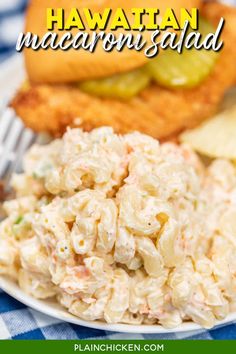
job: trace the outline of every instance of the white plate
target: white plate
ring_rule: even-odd
[[[70,314],[59,304],[55,301],[49,300],[38,300],[24,293],[16,283],[4,277],[0,276],[0,286],[4,291],[17,300],[34,309],[45,314],[58,319],[64,321],[87,327],[109,331],[113,331],[127,333],[154,333],[158,334],[190,331],[203,329],[200,326],[192,322],[186,322],[177,328],[169,330],[159,325],[142,325],[138,326],[121,324],[109,324],[98,321],[91,322],[82,320]],[[13,94],[24,78],[24,73],[23,62],[21,56],[16,56],[4,63],[0,68],[0,108]],[[236,320],[236,313],[232,313],[224,320],[217,323],[217,326],[221,326]]]
[[[0,287],[8,294],[24,304],[38,311],[50,316],[58,319],[64,321],[82,326],[108,331],[114,331],[114,332],[151,334],[152,333],[159,334],[180,332],[184,332],[196,330],[200,330],[203,328],[198,325],[192,322],[186,322],[181,325],[177,328],[168,330],[159,325],[141,325],[113,324],[109,324],[99,321],[85,321],[78,318],[70,314],[58,303],[54,300],[39,300],[32,297],[23,292],[16,283],[0,275]],[[216,327],[218,327],[234,321],[236,320],[236,313],[232,313],[224,320],[217,323]]]

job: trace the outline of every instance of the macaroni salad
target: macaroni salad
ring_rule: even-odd
[[[43,146],[33,145],[24,160],[24,173],[12,176],[12,185],[16,193],[16,199],[4,202],[4,208],[8,216],[0,225],[0,274],[5,274],[17,280],[24,291],[39,299],[54,297],[75,316],[88,321],[101,320],[110,323],[147,324],[160,324],[167,328],[173,328],[185,321],[193,321],[206,328],[214,326],[216,320],[222,320],[236,307],[236,167],[228,160],[216,160],[206,168],[189,147],[166,143],[161,145],[150,137],[137,132],[121,136],[114,134],[112,128],[103,127],[88,133],[78,129],[69,129],[63,138]]]

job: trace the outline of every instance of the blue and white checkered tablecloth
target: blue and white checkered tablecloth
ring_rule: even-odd
[[[9,296],[0,289],[0,339],[77,339],[98,338],[102,339],[106,338],[113,339],[181,339],[236,339],[236,323],[208,331],[206,330],[199,330],[194,332],[169,334],[163,335],[147,334],[143,335],[137,334],[123,334],[111,332],[107,332],[83,327],[63,322],[47,316],[27,307]],[[0,0],[0,62],[1,62],[15,52],[14,51],[15,42],[18,34],[23,28],[23,15],[26,5],[27,0]],[[236,0],[230,0],[232,4]]]
[[[0,0],[0,63],[9,56],[14,54],[16,40],[19,33],[23,30],[24,16],[24,12],[27,4],[27,0]]]

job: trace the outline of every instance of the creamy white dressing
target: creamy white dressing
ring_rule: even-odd
[[[224,318],[235,305],[236,293],[236,167],[228,160],[216,160],[209,167],[205,167],[194,152],[187,147],[168,144],[161,145],[154,139],[136,132],[122,136],[115,135],[111,128],[104,127],[86,133],[79,129],[70,129],[61,140],[57,140],[45,146],[33,146],[25,157],[23,174],[13,176],[12,184],[16,192],[16,199],[3,204],[8,216],[0,225],[0,273],[15,277],[25,291],[39,298],[57,296],[59,302],[75,315],[86,320],[104,320],[110,323],[159,323],[168,328],[177,326],[186,319],[190,319],[205,327],[212,327],[216,320]]]

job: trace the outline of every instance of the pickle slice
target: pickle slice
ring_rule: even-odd
[[[138,69],[131,72],[120,74],[114,75],[114,76],[102,79],[85,81],[80,83],[79,84],[80,89],[87,93],[101,97],[110,98],[119,98],[125,100],[130,99],[138,94],[142,90],[147,87],[150,82],[150,75],[143,69]]]
[[[159,84],[168,88],[191,88],[197,86],[205,79],[209,76],[213,69],[220,53],[203,49],[199,50],[194,48],[190,50],[184,49],[180,55],[176,50],[167,49],[156,58],[149,62],[146,67],[153,79]],[[205,20],[201,18],[199,22],[199,31],[203,36],[202,39],[208,34],[214,32],[214,27]]]

